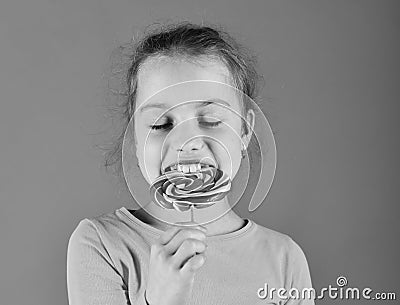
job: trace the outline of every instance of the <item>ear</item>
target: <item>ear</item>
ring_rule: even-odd
[[[242,148],[243,150],[247,149],[251,139],[253,132],[255,124],[255,114],[253,110],[251,109],[250,109],[247,111],[245,123],[246,127],[244,129],[243,127],[242,135],[242,139],[241,137],[242,143]]]

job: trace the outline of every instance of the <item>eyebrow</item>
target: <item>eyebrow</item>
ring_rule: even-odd
[[[227,102],[221,99],[217,98],[214,99],[193,101],[194,102],[200,104],[195,108],[206,107],[212,105],[221,105],[221,104],[228,107],[231,107],[231,105]],[[170,106],[164,103],[153,103],[144,106],[140,108],[140,112],[142,112],[146,110],[154,109],[165,109],[170,108]]]

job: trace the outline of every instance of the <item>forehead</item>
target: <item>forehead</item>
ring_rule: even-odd
[[[238,91],[234,88],[229,71],[223,63],[218,60],[206,59],[191,61],[166,57],[160,58],[152,58],[145,61],[138,72],[138,84],[136,98],[136,109],[147,107],[153,104],[164,104],[169,107],[173,107],[179,104],[194,101],[225,101],[230,104],[232,108],[239,110]]]

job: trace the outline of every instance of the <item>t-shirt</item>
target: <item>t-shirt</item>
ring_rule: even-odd
[[[264,227],[246,218],[244,227],[229,233],[207,237],[206,261],[196,272],[191,296],[188,305],[234,305],[263,304],[294,304],[311,305],[315,303],[311,298],[297,299],[289,298],[289,289],[295,289],[312,288],[308,265],[303,251],[289,236]],[[68,244],[67,267],[67,277],[69,305],[120,305],[125,304],[146,305],[144,294],[148,277],[148,270],[151,245],[155,242],[163,232],[139,220],[127,208],[123,207],[113,212],[89,219],[82,219],[71,236]],[[286,289],[286,300],[282,289]],[[281,294],[276,292],[281,288]]]

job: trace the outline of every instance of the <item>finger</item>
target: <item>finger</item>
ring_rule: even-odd
[[[194,255],[203,253],[206,250],[207,246],[204,242],[194,239],[186,239],[171,258],[173,264],[176,268],[180,268],[184,265],[186,261]]]
[[[188,259],[180,270],[181,273],[185,276],[190,275],[204,265],[206,258],[205,254],[203,252],[202,254],[198,254]]]
[[[164,246],[165,251],[169,254],[171,255],[175,254],[175,253],[184,241],[184,240],[189,239],[196,239],[201,241],[205,241],[206,237],[205,233],[199,230],[193,229],[183,229],[185,230],[180,230],[170,241],[169,243]]]
[[[177,233],[180,230],[185,227],[176,226],[172,226],[161,235],[159,239],[160,244],[163,245],[167,244]],[[204,232],[205,233],[207,232],[207,228],[203,226],[199,225],[198,225],[189,228],[198,229]],[[176,223],[179,224],[181,223]]]

